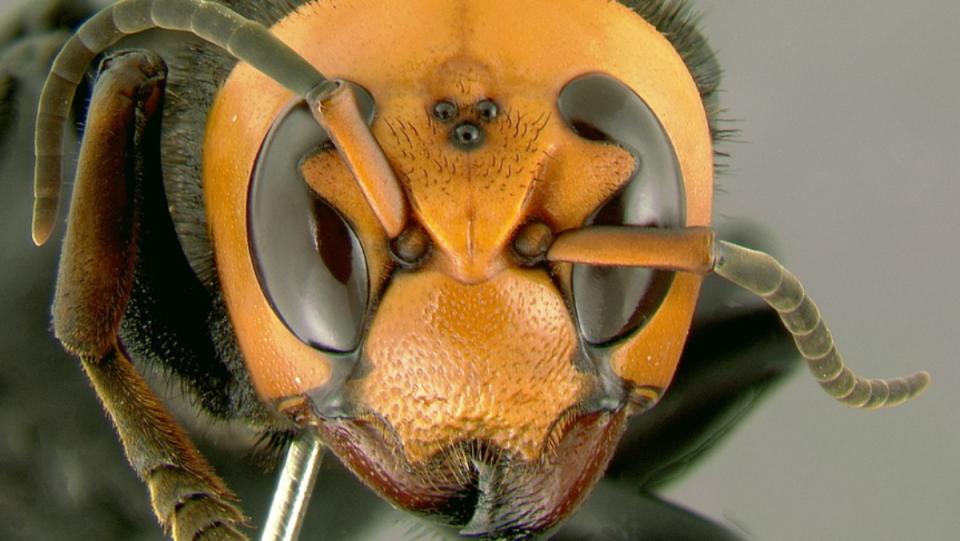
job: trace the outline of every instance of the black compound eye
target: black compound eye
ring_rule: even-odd
[[[603,204],[589,217],[585,225],[633,225],[647,227],[677,228],[685,225],[685,197],[679,163],[670,140],[656,116],[643,99],[627,86],[608,75],[588,74],[572,81],[562,90],[558,100],[558,107],[567,124],[581,137],[594,141],[605,141],[622,147],[637,159],[637,167],[630,179],[614,197]],[[641,268],[574,265],[572,279],[573,297],[581,334],[591,344],[604,344],[628,336],[643,326],[661,305],[673,281],[675,273]]]
[[[302,341],[316,348],[329,351],[346,352],[356,349],[360,342],[369,291],[366,261],[359,238],[345,218],[335,209],[311,191],[302,176],[300,165],[304,158],[320,149],[330,147],[329,138],[313,117],[305,103],[300,101],[288,108],[270,130],[260,150],[248,194],[248,232],[254,266],[260,286],[275,312],[288,329]],[[361,110],[370,120],[373,114],[373,99],[365,90],[355,86]]]
[[[487,99],[479,102],[476,106],[476,113],[481,120],[485,122],[490,122],[496,119],[499,114],[499,107],[497,103],[492,100]]]
[[[459,108],[453,101],[445,100],[436,103],[433,107],[432,113],[435,119],[445,123],[451,122],[459,115]]]

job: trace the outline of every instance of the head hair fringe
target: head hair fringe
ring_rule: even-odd
[[[623,4],[653,25],[673,46],[683,60],[695,81],[706,110],[711,135],[714,145],[735,136],[736,130],[720,128],[722,110],[719,105],[718,95],[722,74],[715,52],[710,46],[700,30],[701,15],[690,6],[688,0],[621,0]],[[716,153],[720,156],[727,156],[722,153]]]

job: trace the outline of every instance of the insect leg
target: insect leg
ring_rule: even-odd
[[[246,519],[233,502],[237,499],[220,479],[155,395],[118,345],[102,358],[81,357],[83,367],[118,432],[129,460],[135,471],[149,485],[152,506],[160,521],[176,540],[209,539],[239,540],[247,538],[236,529]]]
[[[88,114],[57,283],[53,316],[56,335],[69,351],[79,356],[106,410],[117,429],[131,465],[149,487],[155,513],[176,539],[246,539],[236,530],[245,518],[231,502],[235,499],[125,356],[116,337],[131,292],[136,264],[140,204],[144,179],[148,178],[146,153],[156,152],[166,72],[164,63],[152,53],[132,51],[114,55],[104,60]]]

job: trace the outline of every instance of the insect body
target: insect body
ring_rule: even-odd
[[[111,53],[103,62],[88,117],[61,266],[54,316],[57,335],[79,357],[119,430],[132,465],[149,485],[158,517],[180,539],[210,532],[237,538],[242,517],[228,492],[126,359],[130,354],[172,367],[196,389],[205,407],[225,417],[242,418],[266,431],[287,431],[318,439],[371,488],[399,507],[457,527],[463,536],[522,539],[551,531],[577,508],[604,471],[629,418],[656,405],[671,382],[686,338],[703,275],[712,271],[757,294],[779,313],[824,390],[853,407],[899,404],[924,389],[926,374],[895,380],[864,380],[845,367],[815,306],[794,277],[769,256],[716,239],[710,226],[713,188],[712,95],[715,75],[705,43],[667,2],[563,2],[409,2],[405,9],[428,18],[436,30],[424,35],[421,19],[398,16],[395,7],[376,2],[310,3],[272,18],[269,30],[217,4],[195,0],[127,0],[98,13],[67,43],[52,70],[38,113],[36,241],[47,239],[55,219],[61,164],[59,142],[74,90],[92,61],[127,35],[157,27],[190,31],[243,61],[235,66],[205,48],[178,71],[152,52]],[[191,293],[184,306],[165,296],[172,286]]]

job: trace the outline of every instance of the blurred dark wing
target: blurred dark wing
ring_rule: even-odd
[[[725,527],[680,506],[664,501],[649,493],[639,492],[608,480],[599,484],[579,512],[552,537],[553,541],[741,541],[743,537]]]

